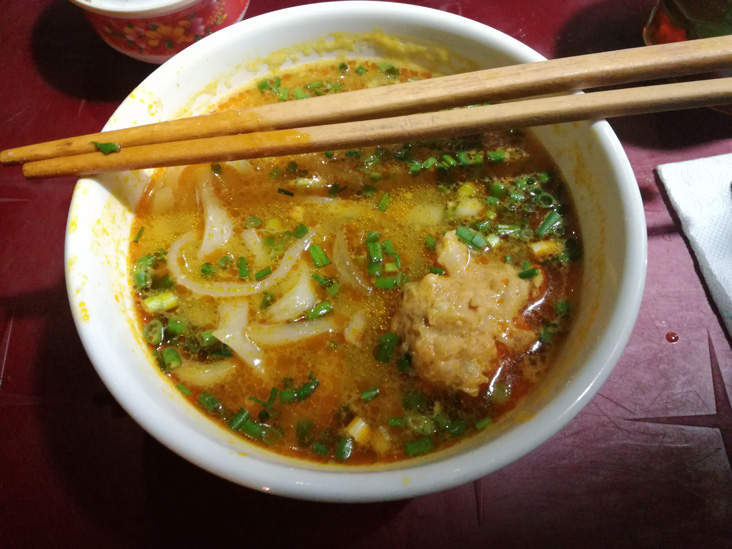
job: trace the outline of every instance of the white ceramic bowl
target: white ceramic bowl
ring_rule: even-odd
[[[560,167],[576,201],[585,245],[585,268],[582,284],[582,300],[573,330],[554,370],[523,404],[489,430],[453,448],[419,459],[380,467],[351,467],[309,464],[273,454],[237,438],[191,407],[159,372],[137,332],[127,273],[127,252],[134,207],[149,175],[145,172],[121,173],[79,181],[74,193],[67,227],[66,268],[68,291],[76,325],[89,356],[103,381],[128,413],[159,441],[190,461],[229,480],[258,490],[305,499],[337,501],[371,501],[397,499],[438,491],[479,478],[523,456],[556,433],[592,398],[618,359],[631,333],[640,305],[646,269],[646,231],[640,192],[621,146],[606,121],[539,127],[535,131]],[[299,7],[263,15],[229,27],[188,48],[155,71],[123,103],[104,129],[113,129],[156,121],[199,109],[253,77],[246,62],[285,47],[322,37],[336,31],[359,32],[381,29],[388,34],[436,42],[476,62],[480,68],[542,60],[538,53],[508,36],[479,23],[444,12],[408,5],[379,2],[339,2]]]

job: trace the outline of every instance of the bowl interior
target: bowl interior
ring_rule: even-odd
[[[524,455],[554,434],[586,404],[612,369],[628,339],[639,308],[645,274],[646,240],[642,203],[630,166],[614,134],[604,122],[544,126],[534,130],[560,167],[577,205],[585,248],[585,268],[582,284],[583,297],[569,342],[563,348],[553,371],[525,402],[491,430],[443,452],[425,458],[389,466],[354,468],[309,464],[271,454],[228,433],[190,406],[157,371],[137,330],[127,274],[127,254],[134,208],[150,176],[146,171],[118,173],[78,181],[68,220],[66,247],[67,287],[75,321],[86,349],[101,378],[125,409],[150,433],[180,455],[210,471],[245,486],[300,498],[336,501],[370,501],[402,498],[439,490],[478,478]],[[408,54],[425,65],[444,70],[490,67],[542,60],[541,56],[520,42],[478,23],[437,10],[382,2],[339,2],[298,7],[257,17],[222,30],[173,57],[130,94],[104,128],[109,129],[149,123],[200,112],[253,77],[270,71],[267,62],[301,63],[323,55],[344,55],[343,51],[324,52],[328,47],[283,50],[301,44],[334,44],[333,33],[354,49],[345,55],[355,57],[389,54],[385,41],[363,40],[362,34],[378,29],[388,36],[398,36],[415,45]],[[440,47],[425,49],[426,42]]]

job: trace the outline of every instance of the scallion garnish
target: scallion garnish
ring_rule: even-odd
[[[476,421],[475,425],[476,429],[481,430],[482,430],[492,423],[492,419],[490,417],[486,417],[482,419],[477,421]]]
[[[156,319],[148,323],[143,329],[143,336],[147,343],[157,346],[162,342],[164,329],[163,325],[161,321]]]
[[[179,301],[177,295],[172,292],[169,291],[151,296],[143,300],[142,304],[144,309],[149,313],[161,312],[165,310],[170,310],[178,306]]]
[[[556,302],[554,306],[555,313],[557,316],[564,317],[568,316],[570,309],[568,300],[562,300]]]
[[[434,446],[433,445],[432,438],[428,437],[423,438],[407,442],[404,446],[406,454],[411,457],[418,455],[426,453],[433,450]]]
[[[545,218],[536,230],[536,236],[544,236],[551,229],[562,220],[562,216],[557,212],[553,210],[548,212]]]
[[[314,263],[317,268],[321,268],[326,266],[330,264],[331,262],[322,247],[313,243],[308,249],[312,259]]]
[[[166,369],[171,370],[181,366],[182,362],[181,358],[178,352],[175,348],[171,347],[165,347],[161,353],[162,359],[165,365]]]
[[[97,148],[100,153],[101,151],[104,155],[108,155],[113,153],[120,152],[121,148],[119,144],[113,143],[104,143],[93,141],[92,140],[92,144]]]
[[[374,242],[378,242],[380,238],[380,234],[378,232],[374,231],[369,231],[371,232],[368,232],[364,239],[364,242],[368,244]]]
[[[201,274],[205,276],[210,276],[214,274],[215,274],[216,270],[215,266],[211,263],[209,262],[205,262],[201,267]]]
[[[277,191],[280,194],[287,195],[285,196],[293,197],[294,195],[294,193],[286,189],[282,188],[278,188]]]
[[[376,206],[380,211],[385,212],[391,201],[392,196],[388,193],[384,193],[383,195]]]
[[[335,454],[336,458],[340,460],[346,460],[350,458],[353,451],[354,444],[354,440],[350,437],[340,437],[336,445]]]
[[[372,387],[361,392],[361,398],[363,402],[368,402],[376,398],[380,395],[380,391],[378,387]]]
[[[247,259],[244,257],[239,257],[237,260],[238,275],[240,279],[244,279],[249,278],[250,274]]]
[[[176,387],[182,394],[186,396],[190,396],[192,393],[192,391],[182,383],[180,383],[176,385]]]
[[[379,262],[383,261],[382,244],[378,240],[376,241],[367,242],[367,247],[369,258],[371,262]]]
[[[328,301],[324,301],[314,306],[314,307],[307,311],[306,315],[308,319],[313,320],[319,318],[332,312],[332,304]]]
[[[311,448],[311,449],[313,453],[323,456],[327,456],[330,452],[329,448],[323,444],[319,442],[314,442]]]
[[[143,234],[145,227],[143,226],[141,226],[133,240],[134,243],[138,243],[140,239]]]
[[[430,234],[428,234],[425,238],[425,245],[429,250],[434,251],[436,247],[436,241],[434,237]]]
[[[258,227],[262,224],[262,220],[258,217],[254,216],[246,217],[245,224],[248,227]]]
[[[188,322],[184,318],[177,316],[172,316],[168,318],[167,325],[165,329],[168,334],[175,336],[181,335],[185,332],[188,327]]]
[[[301,238],[307,234],[309,229],[304,224],[300,224],[294,229],[293,234],[296,238]]]
[[[390,256],[394,256],[396,253],[396,251],[391,240],[386,240],[382,242],[385,253]]]
[[[380,343],[374,348],[374,356],[377,361],[384,363],[390,362],[399,340],[398,336],[393,333],[389,332],[379,337]]]
[[[430,269],[430,273],[438,275],[445,275],[445,270],[441,268],[437,267],[431,267]]]
[[[390,427],[406,427],[407,423],[404,417],[391,417],[388,419],[388,423]]]
[[[391,290],[396,287],[396,276],[377,276],[374,282],[376,288],[380,289]]]
[[[255,274],[255,280],[259,281],[269,275],[272,271],[271,266],[270,268],[269,266],[265,268],[256,273]]]

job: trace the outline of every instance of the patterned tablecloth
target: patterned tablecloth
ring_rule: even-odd
[[[612,120],[631,162],[644,200],[649,240],[648,278],[641,312],[625,354],[599,393],[569,425],[539,449],[493,475],[448,491],[407,501],[362,505],[317,504],[273,497],[233,485],[191,465],[152,439],[117,405],[93,371],[75,331],[68,306],[63,275],[63,238],[74,179],[25,182],[18,168],[0,170],[0,547],[135,547],[151,545],[217,546],[220,539],[239,546],[362,547],[732,547],[732,347],[701,279],[695,260],[653,169],[659,164],[732,152],[732,118],[705,109]],[[0,36],[0,148],[99,130],[121,100],[154,68],[116,54],[95,36],[78,9],[65,0],[3,1]],[[549,58],[641,45],[641,31],[653,0],[425,0],[413,3],[457,13],[495,27],[527,43]],[[253,0],[247,17],[299,3],[291,0]]]

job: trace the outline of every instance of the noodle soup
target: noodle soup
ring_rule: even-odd
[[[312,461],[363,464],[402,460],[436,451],[486,428],[515,406],[542,378],[563,340],[577,302],[581,265],[581,242],[571,198],[555,165],[529,133],[511,131],[466,137],[161,170],[153,178],[137,208],[130,247],[131,275],[142,332],[159,367],[192,403],[228,429],[280,453]],[[320,62],[278,72],[256,82],[220,105],[230,108],[286,101],[307,101],[308,97],[429,77],[428,73],[369,60]]]

